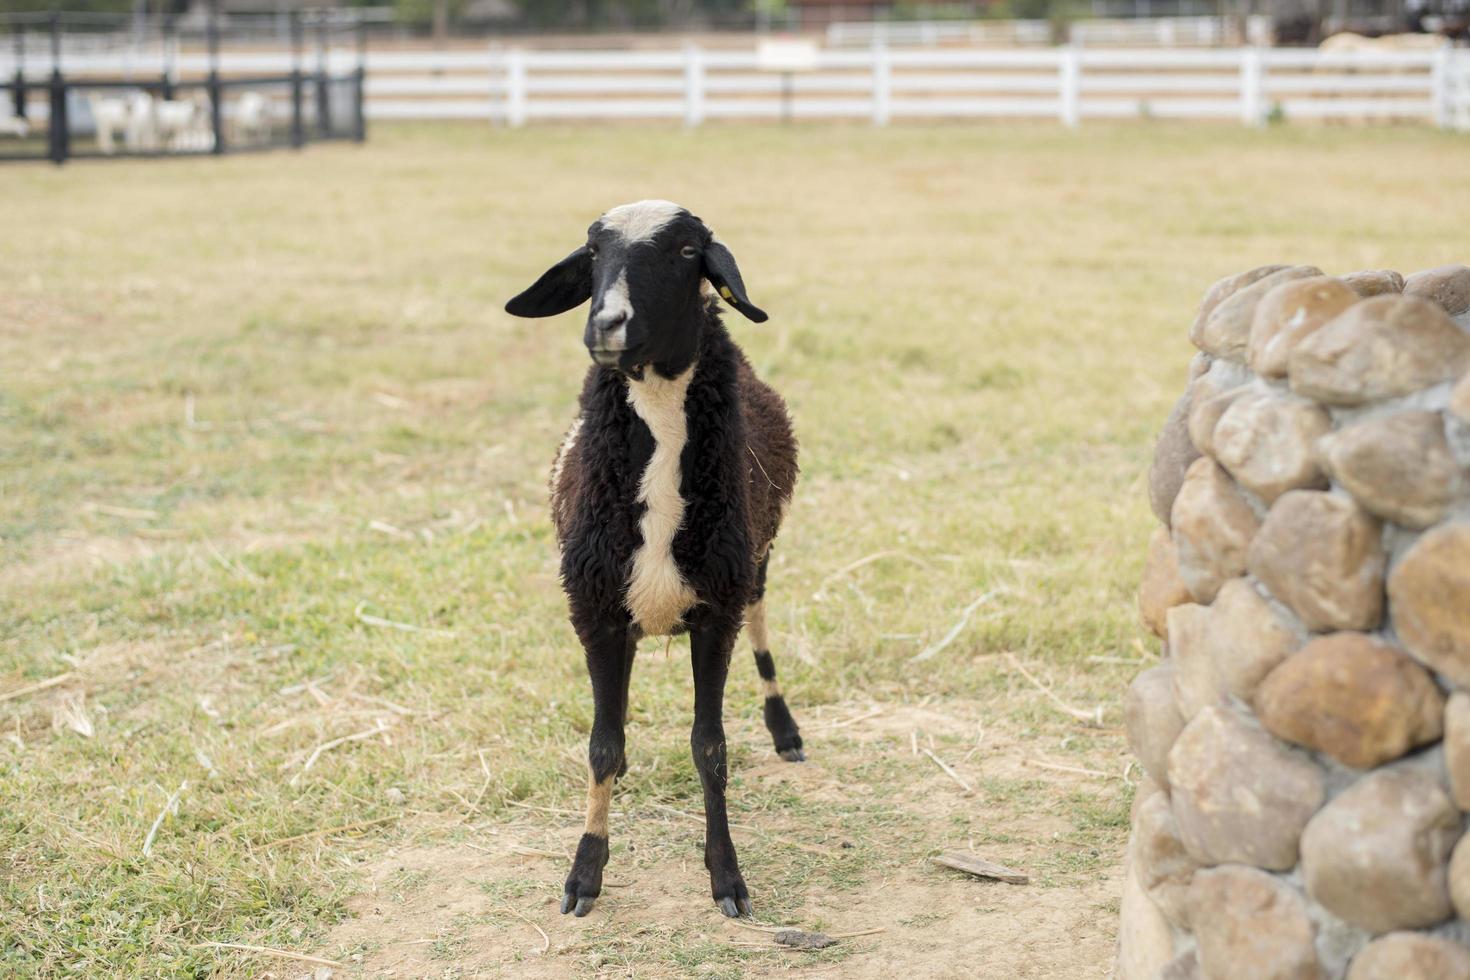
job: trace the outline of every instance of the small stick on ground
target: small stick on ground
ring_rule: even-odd
[[[535,922],[520,912],[512,908],[506,909],[523,921],[529,924],[539,933],[543,940],[543,944],[541,950],[542,955],[549,950],[550,942],[548,934]]]
[[[1024,873],[986,860],[973,855],[956,852],[948,852],[931,858],[932,863],[980,877],[996,879],[1007,883],[1023,885],[1029,883],[1029,876]]]
[[[883,713],[888,709],[884,706],[879,706],[863,714],[833,723],[812,727],[810,731],[829,730],[846,727],[875,717]]]
[[[892,549],[887,549],[867,555],[842,567],[825,577],[818,586],[812,597],[819,600],[823,597],[826,588],[836,580],[871,563],[890,557],[897,557],[926,569],[933,568],[929,564],[903,552]]]
[[[569,856],[562,853],[521,845],[513,845],[508,849],[510,853],[525,856],[539,856],[559,860],[566,859],[570,860]],[[469,846],[492,853],[488,849],[480,848],[469,842],[464,842]]]
[[[289,785],[295,786],[306,772],[310,770],[320,756],[325,752],[340,745],[373,737],[387,730],[388,726],[379,718],[374,727],[322,743],[315,748],[303,765],[301,770],[289,781]]]
[[[1023,764],[1035,767],[1052,770],[1092,776],[1107,779],[1120,778],[1116,775],[1088,768],[1071,766],[1043,761],[1029,758],[1022,759]]]
[[[366,601],[359,603],[355,610],[355,615],[357,619],[367,625],[404,631],[446,637],[452,637],[456,635],[453,631],[436,628],[422,627],[407,623],[387,619],[365,613]]]
[[[399,815],[394,814],[374,819],[359,821],[334,827],[326,828],[268,842],[262,846],[269,849],[317,837],[360,830],[399,819]]]
[[[1100,705],[1090,712],[1072,706],[1063,701],[1046,685],[1029,672],[1023,664],[1011,652],[1006,652],[1007,661],[1018,670],[1030,682],[1047,696],[1057,708],[1067,715],[1094,727],[1102,727],[1102,706]]]
[[[42,681],[6,692],[0,693],[0,702],[7,701],[43,691],[66,682],[75,676],[75,671],[68,671]]]
[[[959,776],[957,772],[937,756],[934,752],[927,748],[922,748],[923,753],[936,763],[945,774],[962,788],[966,795],[973,795],[973,789]]]
[[[207,942],[195,944],[193,948],[212,948],[244,951],[342,969],[346,966],[341,962],[286,950],[239,943]]]
[[[960,618],[938,642],[926,648],[909,659],[908,663],[916,663],[928,660],[950,645],[963,631],[968,624],[973,613],[978,607],[1007,590],[997,588],[989,591],[979,596],[963,610]]]
[[[142,855],[146,858],[150,856],[152,847],[156,836],[162,824],[170,812],[174,811],[177,806],[181,796],[187,786],[187,780],[184,780],[172,795],[157,816],[148,833],[142,848]]]
[[[746,922],[739,919],[730,919],[729,924],[742,928],[753,931],[772,934],[794,928],[787,926],[769,926]]]

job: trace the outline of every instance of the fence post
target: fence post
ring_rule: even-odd
[[[702,124],[704,117],[704,65],[702,49],[692,42],[684,45],[684,121],[686,126],[692,128]]]
[[[1453,129],[1470,129],[1470,54],[1457,49],[1449,57],[1449,116],[1449,125]]]
[[[507,125],[513,128],[525,126],[527,114],[527,75],[524,50],[513,48],[507,54],[506,64],[507,78],[507,100],[506,117]]]
[[[225,152],[225,138],[223,104],[223,88],[220,77],[219,60],[218,0],[211,0],[209,10],[207,26],[208,53],[210,66],[207,78],[207,89],[211,107],[211,121],[213,133],[213,154],[220,155]]]
[[[176,27],[172,15],[169,15],[164,27],[163,48],[162,53],[164,64],[163,72],[162,91],[163,97],[168,100],[172,100],[175,94],[177,47]]]
[[[357,64],[354,74],[354,128],[353,137],[355,141],[361,143],[366,141],[365,93],[366,25],[364,21],[359,20],[357,26]]]
[[[14,108],[14,115],[22,119],[26,118],[27,108],[27,98],[24,68],[25,50],[24,38],[25,28],[23,24],[14,25],[15,69],[13,94]]]
[[[1438,129],[1449,128],[1451,111],[1451,98],[1450,47],[1447,42],[1434,51],[1431,72],[1431,101],[1433,122]]]
[[[50,115],[48,133],[48,143],[49,157],[52,162],[59,165],[65,162],[69,156],[69,130],[66,101],[66,86],[61,70],[53,69],[50,85]]]
[[[888,125],[891,115],[891,65],[889,48],[883,38],[876,36],[871,50],[872,66],[872,124],[876,127],[884,127]]]
[[[1264,117],[1262,106],[1263,70],[1260,50],[1252,45],[1241,49],[1240,86],[1240,111],[1242,124],[1251,127],[1257,127],[1262,124]]]
[[[1074,45],[1069,45],[1060,49],[1058,117],[1062,124],[1069,128],[1077,128],[1080,120],[1080,97],[1081,49]]]
[[[303,34],[301,15],[300,10],[292,10],[289,15],[290,40],[292,59],[291,82],[291,146],[299,150],[305,143],[304,104],[304,75],[301,65]]]
[[[316,89],[318,135],[324,139],[331,136],[331,114],[329,98],[327,50],[327,28],[325,11],[319,9],[316,14],[316,52],[317,56]]]

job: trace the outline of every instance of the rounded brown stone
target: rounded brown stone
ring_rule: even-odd
[[[1167,796],[1167,792],[1163,785],[1152,777],[1145,770],[1141,774],[1135,789],[1133,801],[1130,808],[1130,827],[1136,822],[1139,809],[1149,797],[1156,794],[1163,793]]]
[[[1426,531],[1398,561],[1389,577],[1388,590],[1394,613],[1394,623],[1400,641],[1417,659],[1445,675],[1459,686],[1470,687],[1470,522],[1451,522]]]
[[[1325,976],[1315,949],[1315,930],[1302,897],[1287,884],[1255,868],[1230,865],[1197,872],[1190,890],[1190,915],[1198,945],[1198,957],[1202,976],[1210,980],[1318,980]]]
[[[1210,602],[1222,583],[1245,572],[1248,550],[1259,525],[1256,515],[1226,472],[1211,459],[1201,458],[1192,463],[1174,502],[1172,521],[1180,575],[1197,602]]]
[[[1346,980],[1465,980],[1470,977],[1470,949],[1448,939],[1411,932],[1395,932],[1381,937],[1368,944],[1353,959]]]
[[[1256,714],[1264,727],[1279,738],[1324,753],[1351,767],[1369,768],[1397,758],[1413,748],[1436,740],[1441,736],[1444,698],[1430,675],[1409,657],[1378,639],[1361,633],[1341,632],[1318,637],[1283,662],[1262,683],[1255,697]]]
[[[1290,267],[1286,265],[1265,265],[1243,272],[1221,278],[1211,285],[1203,297],[1190,331],[1192,336],[1221,302],[1241,289],[1249,286],[1274,273]]]
[[[1236,400],[1249,391],[1246,387],[1238,386],[1229,389],[1198,398],[1192,403],[1188,419],[1188,429],[1191,441],[1200,453],[1213,456],[1213,435],[1215,428],[1226,411]],[[1201,390],[1200,395],[1206,395],[1205,391]]]
[[[1156,517],[1166,526],[1170,525],[1172,508],[1188,467],[1201,456],[1189,436],[1187,424],[1190,407],[1192,403],[1194,385],[1191,385],[1175,404],[1156,441],[1148,479],[1149,500]]]
[[[1404,278],[1398,272],[1391,270],[1367,270],[1349,274],[1341,277],[1342,281],[1353,289],[1362,299],[1383,294],[1391,294],[1402,293],[1404,286]]]
[[[1134,868],[1147,895],[1174,926],[1185,929],[1188,924],[1188,910],[1187,901],[1191,879],[1201,865],[1184,848],[1167,793],[1156,793],[1143,803],[1134,826],[1132,837]]]
[[[1413,273],[1405,279],[1404,294],[1417,296],[1433,302],[1454,317],[1470,309],[1470,267],[1463,265],[1448,265]]]
[[[1296,491],[1283,495],[1268,514],[1249,558],[1251,571],[1277,596],[1296,612],[1310,630],[1375,627],[1381,618],[1384,555],[1381,548],[1381,525],[1346,496],[1316,491]]]
[[[1403,395],[1455,378],[1470,367],[1470,334],[1458,327],[1440,307],[1419,297],[1383,295],[1362,301],[1303,340],[1289,355],[1290,386],[1296,393],[1330,405],[1350,406]]]
[[[1369,512],[1407,527],[1422,528],[1441,520],[1462,488],[1460,473],[1445,436],[1443,419],[1436,411],[1405,411],[1360,422],[1343,428],[1321,439],[1317,446],[1327,472]]]
[[[1184,724],[1177,703],[1174,687],[1175,665],[1166,663],[1141,672],[1129,686],[1124,703],[1127,734],[1130,746],[1147,774],[1161,785],[1167,786],[1167,761],[1168,753]]]
[[[1302,490],[1285,493],[1274,504],[1249,550],[1249,570],[1274,596],[1293,610],[1309,630],[1373,629],[1383,618],[1383,572],[1386,560],[1381,544],[1381,525],[1348,498],[1324,492]]]
[[[1274,870],[1286,870],[1297,864],[1298,840],[1304,826],[1321,805],[1325,792],[1322,772],[1312,761],[1289,749],[1227,708],[1213,706],[1202,709],[1179,735],[1168,757],[1170,798],[1182,841],[1191,856],[1203,864],[1237,862]]]
[[[1318,439],[1331,430],[1332,422],[1327,412],[1315,403],[1303,399],[1255,393],[1233,400],[1213,430],[1213,454],[1218,462],[1243,486],[1269,504],[1287,490],[1327,487],[1326,479],[1318,465],[1315,445]]]
[[[1155,530],[1149,541],[1148,553],[1139,589],[1138,598],[1140,617],[1145,626],[1157,636],[1167,638],[1167,611],[1174,606],[1191,601],[1191,596],[1179,573],[1176,552],[1171,536],[1166,529],[1160,528]]]
[[[1295,280],[1277,285],[1264,295],[1256,306],[1250,332],[1248,357],[1251,368],[1258,374],[1271,378],[1286,378],[1290,352],[1306,337],[1359,301],[1362,297],[1346,282],[1331,277],[1322,276]]]
[[[1120,906],[1118,952],[1114,975],[1117,980],[1156,980],[1159,972],[1173,957],[1173,933],[1163,914],[1146,894],[1138,880],[1134,863],[1130,858],[1125,875]]]
[[[1450,695],[1445,705],[1443,726],[1444,734],[1444,756],[1452,798],[1459,809],[1470,812],[1470,693],[1457,690]]]
[[[1456,913],[1463,919],[1470,920],[1470,834],[1465,834],[1454,847],[1448,869],[1449,888],[1452,905]]]
[[[1202,319],[1197,319],[1189,339],[1198,347],[1212,356],[1245,362],[1253,319],[1258,302],[1273,288],[1288,281],[1322,276],[1321,270],[1310,266],[1294,266],[1274,271],[1226,296]]]
[[[1197,952],[1192,949],[1176,956],[1165,965],[1153,980],[1201,980],[1202,976],[1197,959]]]
[[[1321,809],[1309,822],[1300,840],[1303,878],[1309,895],[1339,918],[1375,933],[1432,926],[1451,916],[1446,867],[1452,846],[1460,835],[1460,815],[1434,777],[1418,772],[1382,770],[1367,774]]]
[[[1306,631],[1287,614],[1275,607],[1244,578],[1236,578],[1222,586],[1210,608],[1209,642],[1216,671],[1226,690],[1247,703],[1251,701],[1260,682],[1280,663],[1306,641]]]
[[[1204,707],[1223,702],[1225,693],[1224,686],[1215,665],[1211,640],[1212,615],[1209,607],[1196,604],[1185,604],[1169,610],[1170,651],[1174,668],[1173,683],[1178,711],[1184,721],[1188,721]]]
[[[1449,413],[1467,425],[1470,425],[1470,373],[1468,373],[1457,382],[1452,391],[1449,406]]]

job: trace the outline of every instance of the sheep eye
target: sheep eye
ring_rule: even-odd
[[[685,245],[680,250],[680,254],[687,259],[693,259],[698,255],[698,251],[696,247],[692,245]]]
[[[587,248],[590,255],[595,258],[599,252],[597,245],[589,242]]]

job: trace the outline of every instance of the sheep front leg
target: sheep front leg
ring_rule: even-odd
[[[753,914],[747,888],[739,869],[733,842],[730,837],[725,795],[728,778],[726,743],[722,719],[724,689],[732,650],[740,624],[735,623],[709,624],[691,629],[691,654],[695,692],[694,720],[691,735],[691,752],[702,783],[706,821],[705,863],[710,875],[713,899],[724,914],[730,917]]]
[[[589,913],[601,891],[603,871],[609,856],[608,820],[613,782],[625,764],[626,681],[635,649],[635,637],[627,622],[602,624],[582,632],[587,664],[593,688],[594,718],[588,748],[588,790],[585,829],[579,843],[571,871],[565,883],[561,911],[581,917]]]

